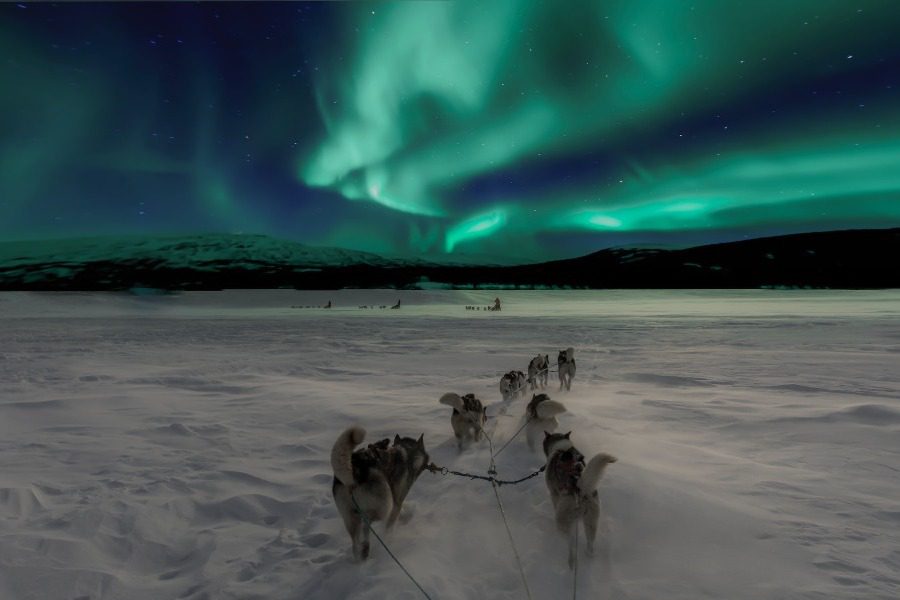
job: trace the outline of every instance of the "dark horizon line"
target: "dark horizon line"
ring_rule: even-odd
[[[586,258],[602,252],[619,250],[664,251],[681,251],[797,236],[812,236],[833,233],[877,232],[900,231],[900,224],[886,227],[855,227],[836,229],[820,229],[796,232],[737,237],[726,236],[725,240],[706,243],[666,243],[638,242],[630,244],[614,244],[600,247],[587,253],[548,259],[526,259],[522,262],[516,262],[521,258],[508,255],[499,255],[484,262],[469,262],[464,259],[471,257],[485,258],[488,253],[474,252],[426,252],[411,254],[384,253],[337,246],[312,244],[302,241],[259,232],[237,232],[211,231],[188,233],[139,233],[79,235],[64,237],[35,237],[0,240],[0,246],[15,244],[38,244],[46,242],[66,242],[120,239],[124,241],[137,240],[218,237],[231,237],[264,238],[314,249],[328,249],[373,256],[389,260],[412,260],[420,262],[438,264],[451,263],[474,267],[504,266],[508,267],[537,265]]]

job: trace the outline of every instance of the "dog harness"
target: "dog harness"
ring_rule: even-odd
[[[476,412],[480,411],[482,407],[480,402],[475,396],[471,393],[465,395],[461,397],[463,401],[463,406],[467,412]]]

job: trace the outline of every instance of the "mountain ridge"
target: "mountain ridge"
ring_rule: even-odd
[[[805,233],[729,242],[672,250],[648,248],[611,248],[575,258],[510,266],[440,263],[417,259],[386,258],[374,253],[307,245],[256,234],[205,234],[193,236],[78,238],[0,243],[0,290],[125,290],[142,286],[170,290],[206,290],[232,288],[264,288],[333,289],[345,287],[468,287],[685,288],[744,288],[769,287],[868,288],[900,287],[900,228]]]

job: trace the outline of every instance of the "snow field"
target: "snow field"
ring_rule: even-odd
[[[361,565],[350,560],[350,541],[331,499],[330,449],[339,432],[354,422],[368,429],[368,440],[423,433],[433,462],[460,471],[485,473],[488,461],[487,443],[458,454],[441,394],[473,392],[489,406],[497,446],[519,429],[527,398],[502,404],[497,385],[502,372],[525,368],[533,355],[575,346],[578,371],[571,393],[558,392],[554,373],[548,393],[568,407],[560,425],[587,457],[604,450],[618,457],[599,487],[609,531],[592,560],[580,555],[578,598],[896,598],[900,593],[900,300],[898,292],[503,292],[501,314],[467,314],[464,304],[489,304],[496,292],[359,292],[220,292],[142,298],[110,294],[0,294],[0,599],[419,598],[420,594],[373,538],[372,559]],[[403,521],[385,540],[433,598],[524,598],[524,592],[489,483],[425,472],[408,495]],[[571,596],[572,579],[542,476],[500,491],[535,600]],[[543,458],[527,449],[523,434],[496,459],[500,478],[516,479],[540,467]],[[361,304],[390,304],[403,297],[401,311],[357,310]],[[332,298],[337,309],[289,309],[293,305],[321,305]]]

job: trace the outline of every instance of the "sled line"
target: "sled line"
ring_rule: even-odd
[[[353,502],[354,507],[365,523],[370,531],[406,575],[416,586],[428,600],[432,600],[431,597],[401,562],[394,554],[372,526],[371,522],[359,506],[353,493],[351,491],[350,496]]]

